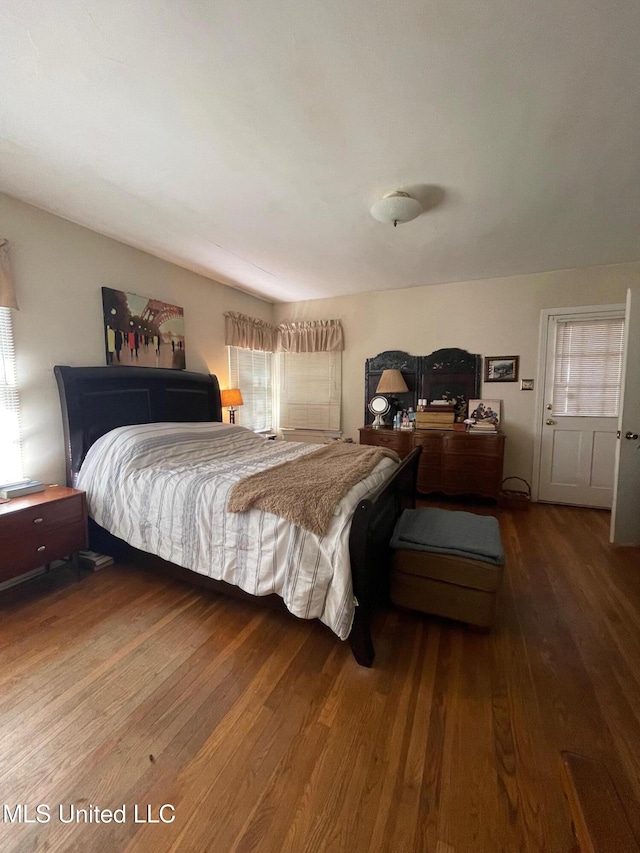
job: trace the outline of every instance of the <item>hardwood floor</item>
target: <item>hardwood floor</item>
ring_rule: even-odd
[[[633,832],[640,837],[640,550],[614,549],[607,544],[608,514],[602,511],[534,505],[529,512],[499,513],[508,561],[494,629],[487,635],[448,621],[396,609],[380,614],[376,627],[376,662],[370,671],[357,666],[348,648],[323,627],[129,568],[117,567],[83,577],[80,583],[49,578],[0,595],[0,807],[6,806],[0,832],[1,853],[24,851],[240,853],[490,853],[523,851],[568,852],[576,849],[561,779],[561,751],[568,750],[605,763]],[[58,806],[67,820],[71,804],[88,811],[126,807],[125,823],[60,823]],[[50,806],[50,823],[9,822],[20,803],[35,822],[37,805]],[[173,823],[134,823],[149,816],[157,820],[162,804]]]

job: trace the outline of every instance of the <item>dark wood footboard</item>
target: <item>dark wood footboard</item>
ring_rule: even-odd
[[[381,486],[377,493],[361,501],[356,508],[352,523],[350,538],[350,555],[354,594],[358,603],[349,640],[355,658],[360,665],[368,667],[372,665],[375,653],[371,633],[371,618],[375,608],[389,601],[389,571],[391,556],[389,543],[397,520],[403,509],[414,506],[416,477],[420,448],[416,448],[399,465],[392,478]]]

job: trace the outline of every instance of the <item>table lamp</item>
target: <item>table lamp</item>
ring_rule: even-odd
[[[376,389],[376,394],[380,394],[387,397],[393,417],[399,406],[399,402],[394,395],[405,393],[409,391],[408,387],[399,369],[385,369],[382,373]]]
[[[408,387],[399,369],[384,369],[376,389],[376,394],[389,395],[392,397],[396,394],[405,393],[409,391]]]
[[[235,407],[243,405],[243,401],[241,391],[238,389],[221,390],[221,405],[224,407],[228,407],[229,411],[229,423],[234,424],[235,422]]]

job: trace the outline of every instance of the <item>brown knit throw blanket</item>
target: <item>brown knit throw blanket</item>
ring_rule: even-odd
[[[322,447],[300,458],[286,462],[245,478],[233,486],[227,509],[232,512],[241,512],[256,508],[279,516],[320,536],[326,533],[337,504],[352,487],[369,474],[385,456],[400,461],[396,453],[385,448],[369,447],[346,443],[333,443]]]

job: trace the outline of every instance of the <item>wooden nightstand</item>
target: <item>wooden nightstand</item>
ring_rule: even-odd
[[[59,486],[49,486],[42,492],[22,497],[13,498],[9,502],[0,504],[0,583],[57,560],[70,557],[77,563],[77,552],[87,547],[88,539],[88,524],[85,492]]]

